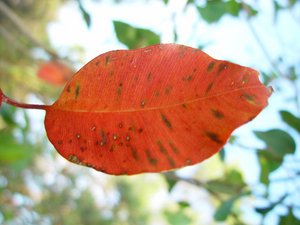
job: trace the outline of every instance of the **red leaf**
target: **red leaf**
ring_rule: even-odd
[[[68,67],[64,64],[57,61],[51,61],[49,62],[43,63],[40,67],[37,74],[39,75],[37,76],[46,81],[50,84],[55,85],[62,85],[66,83],[72,76],[73,75],[73,71]]]
[[[228,139],[233,130],[239,126],[253,119],[267,104],[267,100],[272,91],[258,81],[258,72],[250,68],[241,66],[225,61],[216,60],[199,50],[175,44],[162,44],[135,50],[121,50],[108,52],[95,58],[82,68],[69,82],[58,100],[51,106],[46,108],[45,126],[50,140],[61,155],[72,162],[90,167],[111,174],[135,174],[145,172],[158,172],[168,170],[198,163],[218,152]]]

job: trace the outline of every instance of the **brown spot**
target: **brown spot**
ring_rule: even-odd
[[[132,158],[133,157],[136,161],[139,160],[138,152],[137,151],[134,147],[130,146]]]
[[[111,152],[115,151],[116,147],[116,145],[114,144],[112,144],[109,150]]]
[[[212,62],[210,62],[207,68],[207,72],[210,72],[214,69],[215,63],[213,60]]]
[[[95,64],[97,67],[100,63],[100,61],[98,59]]]
[[[72,143],[72,139],[69,139],[68,142],[70,145]]]
[[[146,156],[148,161],[151,165],[156,166],[157,164],[157,159],[154,158],[151,154],[150,150],[148,149],[146,149]]]
[[[182,107],[186,109],[187,109],[187,105],[186,104],[182,104]]]
[[[123,123],[121,121],[118,125],[119,128],[123,128]]]
[[[172,129],[172,125],[168,118],[163,114],[161,114],[161,118],[165,125],[170,129]]]
[[[71,92],[71,88],[70,85],[68,85],[66,90],[69,94]]]
[[[165,95],[169,95],[172,90],[172,87],[171,86],[167,86],[165,90]]]
[[[178,148],[171,142],[169,142],[169,145],[175,154],[178,154],[179,152]]]
[[[121,82],[117,88],[117,95],[120,96],[122,91],[122,87],[123,85]]]
[[[159,91],[156,91],[155,94],[156,97],[160,96],[159,95]]]
[[[130,141],[130,136],[128,134],[125,139],[127,140],[125,141]]]
[[[100,130],[100,135],[102,138],[101,142],[100,143],[101,146],[105,145],[107,142],[107,136],[103,130],[101,132]]]
[[[143,109],[145,106],[145,102],[146,104],[145,100],[142,100],[140,104]]]
[[[70,156],[69,154],[68,160],[71,162],[78,164],[80,163],[80,161],[76,155],[72,154]]]
[[[84,152],[87,148],[83,146],[81,146],[80,149],[81,152]]]
[[[182,80],[186,82],[189,82],[193,80],[193,76],[192,75],[188,75],[182,78]]]
[[[247,101],[249,104],[256,105],[255,98],[255,96],[253,95],[251,95],[247,93],[246,93],[242,95],[241,98]]]
[[[217,74],[220,74],[222,71],[227,69],[228,67],[229,66],[223,63],[220,63],[218,67],[218,71]]]
[[[96,126],[92,126],[91,129],[91,131],[96,131]]]
[[[77,99],[80,93],[80,85],[77,84],[76,86],[75,93],[75,101]]]
[[[138,131],[138,133],[142,133],[143,132],[143,128],[139,128]]]
[[[60,145],[64,142],[61,140],[59,140],[56,142]]]
[[[163,145],[159,139],[157,142],[157,144],[161,153],[165,155],[169,163],[169,164],[171,167],[175,167],[175,163],[173,159],[168,153],[166,149]]]
[[[222,144],[223,142],[219,137],[219,135],[213,132],[208,131],[206,132],[205,133],[205,134],[209,139],[218,144]]]
[[[211,82],[207,87],[205,93],[206,94],[208,94],[212,88],[213,86],[213,82]]]
[[[218,119],[220,119],[224,118],[224,114],[221,112],[217,110],[213,109],[211,109],[211,111],[214,117]]]
[[[110,60],[110,56],[106,56],[105,61],[105,65],[107,66],[109,64]]]
[[[152,79],[152,73],[150,73],[152,72],[148,73],[147,77],[147,81],[150,82]]]
[[[81,137],[81,136],[78,132],[76,135],[77,140],[78,139],[82,138]]]
[[[134,133],[135,129],[135,126],[133,125],[128,128],[129,131],[133,131]]]

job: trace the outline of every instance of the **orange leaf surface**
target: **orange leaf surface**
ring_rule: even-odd
[[[67,84],[60,97],[53,105],[46,108],[45,125],[48,137],[60,154],[71,162],[90,167],[103,172],[116,175],[127,174],[136,174],[146,172],[158,172],[182,167],[198,163],[218,152],[228,139],[234,129],[251,120],[267,105],[267,100],[271,93],[271,89],[265,87],[258,79],[258,71],[225,61],[213,59],[202,51],[181,45],[169,44],[162,44],[135,50],[119,50],[106,53],[97,57],[84,66]]]

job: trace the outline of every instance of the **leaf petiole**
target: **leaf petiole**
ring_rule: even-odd
[[[17,102],[11,99],[4,94],[0,88],[0,108],[3,101],[4,102],[10,105],[21,108],[28,109],[33,109],[46,110],[47,106],[47,105],[30,104],[22,103]]]

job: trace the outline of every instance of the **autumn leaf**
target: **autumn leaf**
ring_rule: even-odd
[[[38,77],[44,80],[50,84],[55,85],[62,85],[66,83],[72,76],[73,75],[73,71],[68,67],[64,64],[58,61],[54,60],[52,61],[46,62],[41,64],[37,73]]]
[[[136,174],[146,172],[159,172],[195,164],[208,158],[219,151],[226,142],[234,129],[251,120],[267,105],[267,100],[271,93],[271,89],[265,87],[258,79],[258,71],[225,61],[214,59],[202,51],[181,45],[169,44],[161,44],[135,50],[120,50],[108,52],[97,57],[88,63],[74,75],[65,87],[58,100],[52,106],[36,106],[46,110],[45,127],[49,139],[60,154],[73,163],[90,167],[103,172],[116,175],[127,174]]]

